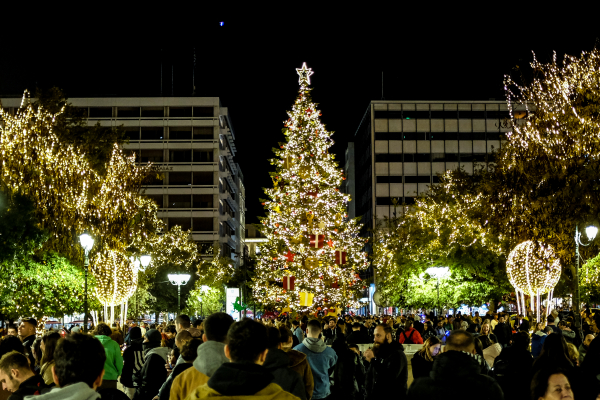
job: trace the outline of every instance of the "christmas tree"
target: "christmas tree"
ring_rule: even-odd
[[[273,151],[278,157],[270,161],[277,170],[271,174],[274,188],[264,189],[270,199],[263,202],[268,215],[262,219],[262,231],[269,241],[260,247],[255,276],[252,282],[254,297],[265,305],[291,309],[296,311],[357,307],[361,292],[365,287],[359,276],[359,271],[367,268],[367,255],[361,250],[367,241],[359,236],[360,225],[357,219],[349,220],[345,210],[350,196],[339,191],[339,187],[345,177],[328,150],[334,142],[320,119],[321,114],[311,100],[309,84],[312,71],[304,65],[298,70],[300,88],[298,96],[283,130],[287,141]]]

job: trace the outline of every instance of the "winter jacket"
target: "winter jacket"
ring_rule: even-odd
[[[145,351],[144,364],[141,370],[134,376],[133,380],[137,389],[133,400],[151,400],[158,394],[159,390],[167,377],[167,373],[165,366],[170,349],[167,347],[156,347]]]
[[[298,340],[298,344],[302,343],[302,342],[304,339],[304,335],[301,328],[299,327],[298,327],[294,330],[293,334],[296,338]]]
[[[588,348],[587,348],[582,344],[581,344],[578,349],[579,355],[579,365],[581,365],[587,353]],[[532,353],[533,355],[533,350]]]
[[[229,360],[225,357],[224,350],[225,344],[214,341],[207,341],[199,346],[197,350],[197,356],[193,363],[193,368],[189,368],[183,372],[173,380],[170,393],[170,400],[184,400],[196,388],[208,382],[209,379],[220,366],[225,363],[229,363]]]
[[[405,343],[409,337],[412,342],[411,344],[423,344],[423,340],[419,332],[414,328],[411,328],[399,334],[399,338],[398,342],[401,344]]]
[[[494,379],[481,373],[482,366],[479,360],[472,354],[464,352],[451,350],[443,353],[437,356],[434,361],[432,370],[429,377],[416,379],[411,385],[408,391],[408,399],[442,399],[447,397],[448,393],[448,388],[454,386],[459,382],[461,386],[468,387],[471,393],[477,393],[477,399],[504,400],[502,390]]]
[[[275,383],[272,383],[273,377],[263,366],[253,364],[226,363],[221,365],[207,383],[195,389],[187,398],[187,400],[194,400],[219,398],[224,400],[231,399],[244,399],[252,396],[252,400],[298,400],[295,396],[285,391]]]
[[[493,366],[494,364],[495,358],[500,354],[503,349],[501,345],[498,343],[494,343],[483,349],[483,356],[485,360],[488,364],[489,366]]]
[[[42,377],[46,385],[50,385],[53,386],[54,384],[53,377],[52,368],[55,364],[54,360],[50,361],[43,364],[40,370],[40,374]]]
[[[574,331],[570,330],[566,330],[562,329],[561,332],[568,344],[569,343],[574,343],[575,337],[576,337],[576,333]]]
[[[518,349],[514,347],[507,347],[498,355],[494,361],[494,372],[498,383],[502,389],[506,399],[521,399],[525,400],[530,398],[530,393],[529,389],[532,377],[532,372],[533,358],[527,349]]]
[[[92,400],[99,399],[100,395],[86,383],[82,382],[78,382],[61,388],[54,388],[47,393],[37,396],[26,396],[25,400]]]
[[[102,335],[96,335],[95,337],[101,342],[105,350],[106,356],[106,360],[104,366],[105,372],[103,380],[116,380],[121,375],[123,367],[123,358],[121,354],[121,350],[117,342],[112,339],[108,336]]]
[[[353,351],[349,349],[342,339],[338,339],[332,347],[336,352],[338,359],[333,372],[333,384],[331,388],[332,397],[337,399],[352,400],[363,400],[363,396],[365,377],[365,367],[361,357]],[[340,340],[342,342],[340,346],[336,346]]]
[[[437,331],[436,331],[433,329],[429,330],[425,330],[422,336],[422,339],[424,343],[429,337],[437,337]]]
[[[494,329],[494,333],[497,338],[499,343],[504,346],[509,344],[510,339],[512,335],[512,333],[511,329],[509,325],[505,323],[498,323]]]
[[[352,331],[346,338],[346,342],[349,344],[366,344],[371,343],[373,342],[372,338],[369,338],[368,334],[365,333],[367,332],[359,331]]]
[[[144,364],[144,358],[142,342],[143,338],[131,340],[131,345],[127,347],[123,353],[124,364],[122,369],[120,381],[123,386],[130,388],[134,388],[133,376],[141,370]]]
[[[190,363],[185,362],[178,364],[176,364],[164,385],[161,388],[159,394],[159,400],[170,400],[170,393],[174,379],[189,368],[193,368],[193,365]]]
[[[386,398],[393,392],[395,399],[402,399],[406,398],[408,375],[408,362],[402,345],[395,342],[378,346],[375,350],[375,358],[371,360],[368,367],[365,385],[366,400],[372,400]]]
[[[306,400],[306,394],[301,376],[296,372],[289,368],[289,363],[290,361],[288,355],[282,350],[274,348],[276,349],[269,349],[266,359],[263,365],[274,377],[273,383],[277,384],[284,390],[303,400]]]
[[[322,340],[314,338],[306,337],[300,345],[297,346],[293,349],[305,354],[311,367],[315,384],[312,399],[323,399],[330,395],[330,386],[329,377],[332,369],[337,361],[337,356],[334,350],[326,346]]]
[[[202,338],[202,331],[196,328],[192,327],[188,328],[183,330],[189,331],[193,338]]]
[[[298,373],[302,378],[307,399],[311,399],[313,394],[314,388],[314,380],[311,367],[308,362],[307,358],[305,354],[295,350],[290,349],[287,353],[290,362],[289,364],[289,368]]]
[[[418,352],[413,355],[411,361],[413,378],[415,379],[424,377],[428,377],[433,367],[433,361],[429,361],[424,358],[422,352]]]
[[[36,338],[36,335],[30,335],[23,340],[24,353],[28,358],[30,362],[30,365],[35,365],[35,359],[32,352],[31,348]]]
[[[336,328],[332,329],[328,328],[328,327],[323,330],[323,335],[325,343],[331,345],[335,339],[341,335],[342,335],[341,329],[340,328],[336,326]]]
[[[42,394],[47,393],[51,390],[50,386],[45,383],[41,375],[34,375],[21,383],[18,389],[8,398],[11,400],[21,400],[25,398],[25,396],[39,395]]]
[[[548,335],[546,334],[542,331],[538,331],[532,335],[531,340],[531,354],[533,358],[537,358],[540,354],[542,350],[543,346],[543,344]]]

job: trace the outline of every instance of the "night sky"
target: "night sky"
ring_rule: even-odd
[[[315,72],[311,79],[313,100],[320,104],[323,121],[334,134],[336,159],[343,164],[344,152],[371,100],[381,100],[381,73],[384,73],[384,97],[388,100],[486,100],[503,98],[503,75],[511,72],[516,64],[526,68],[534,50],[540,60],[549,61],[554,49],[560,58],[566,53],[573,55],[592,49],[600,32],[596,10],[569,3],[569,9],[549,9],[549,2],[526,7],[516,2],[493,2],[494,6],[438,5],[434,2],[421,2],[422,7],[407,6],[408,2],[395,2],[393,7],[375,2],[362,2],[359,9],[348,2],[336,2],[337,7],[328,9],[311,2],[290,2],[282,6],[274,2],[269,6],[237,2],[222,2],[211,8],[206,1],[188,4],[165,3],[136,3],[137,9],[130,9],[123,3],[97,3],[104,6],[75,6],[60,10],[54,2],[46,9],[35,8],[32,2],[23,9],[2,9],[2,51],[0,55],[0,95],[19,95],[26,88],[59,86],[65,89],[69,97],[92,96],[160,96],[161,59],[163,67],[163,95],[171,96],[171,65],[174,72],[174,96],[189,96],[192,92],[193,48],[196,52],[196,95],[220,97],[222,105],[229,108],[238,148],[237,160],[245,176],[248,224],[257,222],[256,216],[264,214],[258,199],[263,196],[262,187],[272,185],[269,177],[271,149],[285,139],[281,131],[298,89],[296,70],[304,61]]]

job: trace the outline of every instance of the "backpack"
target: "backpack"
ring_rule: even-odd
[[[415,329],[413,329],[409,335],[408,338],[405,333],[406,332],[402,332],[402,336],[403,334],[405,341],[404,339],[404,344],[415,344],[413,340],[412,341],[412,337],[415,331]]]

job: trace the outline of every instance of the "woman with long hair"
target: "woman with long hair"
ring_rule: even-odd
[[[432,323],[431,321],[426,321],[424,324],[424,329],[422,337],[423,341],[425,341],[429,338],[434,336],[437,337],[437,331],[433,328]]]
[[[37,374],[41,373],[40,372],[41,366],[41,361],[43,353],[41,349],[41,338],[35,338],[37,339],[33,342],[31,350],[35,363],[32,367],[33,371]]]
[[[52,370],[54,363],[54,354],[58,341],[61,337],[59,333],[55,332],[51,332],[46,334],[43,336],[40,344],[40,348],[42,351],[42,356],[40,362],[41,367],[40,372],[44,381],[48,385],[54,385]]]
[[[573,369],[573,365],[569,358],[567,344],[565,339],[562,335],[556,334],[550,334],[545,340],[539,357],[534,361],[532,369],[532,375],[544,368],[560,368],[570,373]]]
[[[531,392],[529,398],[539,400],[568,399],[574,399],[573,391],[566,371],[558,369],[549,368],[545,368],[534,375],[531,385]]]
[[[440,353],[441,347],[441,341],[435,336],[430,336],[424,343],[422,348],[414,355],[411,361],[413,377],[415,379],[423,377],[428,377],[433,367],[434,358]]]

